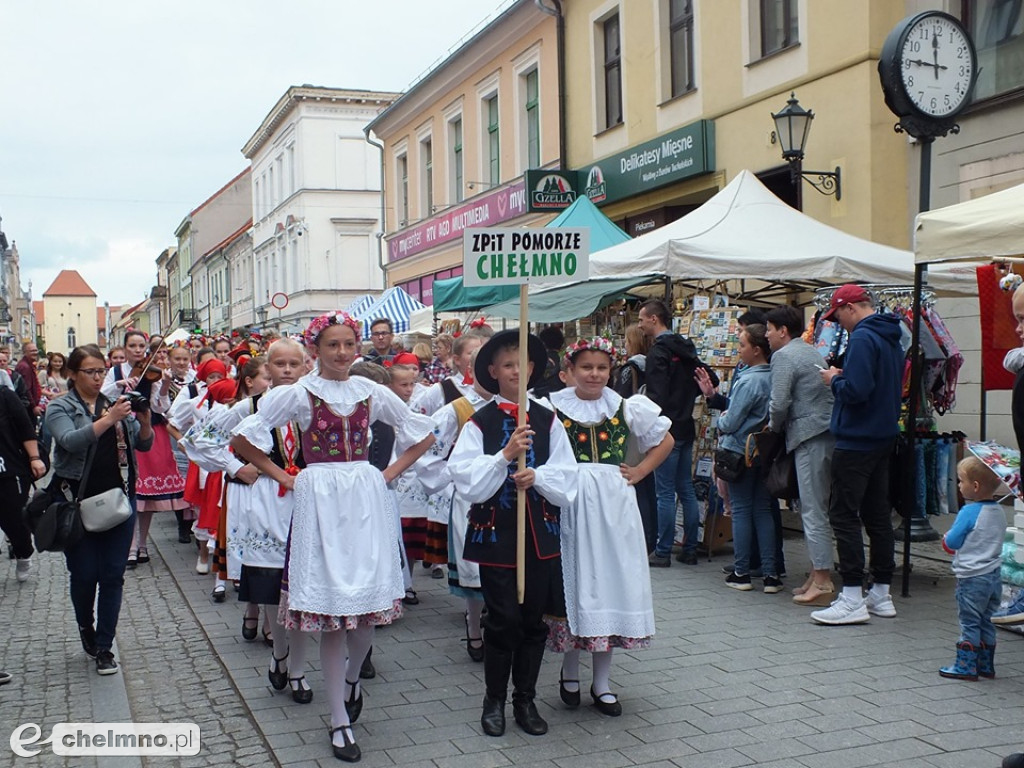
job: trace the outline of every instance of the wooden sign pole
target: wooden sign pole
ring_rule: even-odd
[[[518,424],[521,427],[527,423],[528,404],[527,393],[529,355],[528,354],[528,285],[524,283],[520,285],[519,298],[520,303],[519,322],[519,345]],[[519,604],[523,604],[525,597],[526,516],[526,492],[520,488],[517,492],[517,518],[516,569],[517,599]],[[526,452],[522,451],[518,458],[518,472],[526,470]]]

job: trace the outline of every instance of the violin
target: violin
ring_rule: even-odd
[[[164,369],[158,365],[154,363],[144,359],[135,364],[131,369],[130,377],[138,379],[140,381],[147,381],[153,383],[160,381],[163,377]]]

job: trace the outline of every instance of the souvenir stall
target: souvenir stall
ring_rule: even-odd
[[[915,258],[915,286],[921,286],[934,269],[930,265],[967,261],[987,266],[995,262],[1005,265],[1019,264],[1024,257],[1024,185],[1020,185],[955,205],[919,214],[915,222],[914,254]],[[1014,524],[1008,527],[1001,574],[1004,582],[1004,596],[1008,599],[1014,596],[1011,591],[1024,584],[1024,504],[1021,500],[1020,454],[1018,449],[1001,446],[994,443],[967,443],[967,447],[1002,477],[1015,496]],[[999,286],[1008,292],[1019,282],[1004,265],[1005,285]],[[924,360],[915,354],[913,364],[923,369]]]

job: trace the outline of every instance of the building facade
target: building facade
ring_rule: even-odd
[[[374,135],[383,144],[385,237],[382,257],[389,287],[397,285],[425,304],[433,304],[432,281],[462,275],[462,231],[468,226],[539,226],[551,218],[549,214],[527,214],[524,171],[554,167],[560,163],[557,40],[555,18],[541,11],[532,0],[519,0],[503,12],[415,84],[366,128],[368,140]]]
[[[249,311],[254,322],[288,332],[300,331],[315,315],[345,306],[360,294],[379,291],[384,286],[377,241],[380,228],[380,152],[365,142],[362,128],[397,97],[395,93],[303,86],[288,88],[241,150],[251,163],[252,189],[251,261],[247,264],[243,252],[231,261],[231,278],[243,296],[252,296],[251,309],[244,301],[232,308],[233,316],[245,316]]]
[[[66,355],[78,345],[97,342],[99,336],[99,312],[103,309],[97,307],[97,295],[76,270],[62,270],[43,294],[43,347],[48,351],[57,351]]]

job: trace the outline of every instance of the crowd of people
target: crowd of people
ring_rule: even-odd
[[[590,653],[590,696],[597,711],[614,718],[623,710],[610,682],[614,649],[646,649],[656,632],[648,567],[671,567],[672,561],[696,565],[700,515],[693,479],[694,403],[701,396],[718,415],[717,488],[732,517],[735,556],[724,586],[748,593],[757,579],[769,595],[784,589],[780,510],[755,461],[746,461],[751,436],[765,428],[782,433],[795,461],[809,568],[792,597],[821,625],[842,625],[897,615],[888,590],[895,567],[888,495],[888,461],[897,435],[904,361],[897,321],[875,313],[870,296],[857,285],[838,288],[825,315],[851,333],[842,367],[829,367],[803,339],[804,314],[789,306],[742,315],[738,367],[729,377],[699,359],[693,341],[673,332],[669,307],[656,298],[643,303],[621,351],[603,337],[566,341],[557,327],[527,337],[527,369],[520,371],[518,330],[495,332],[485,323],[403,350],[388,319],[374,320],[365,346],[361,322],[340,311],[316,317],[300,338],[188,338],[170,344],[132,329],[106,356],[93,344],[49,355],[43,367],[33,344],[12,373],[0,353],[0,484],[6,491],[0,521],[13,546],[19,582],[31,577],[31,520],[20,514],[32,482],[53,471],[46,493],[88,497],[120,486],[131,500],[132,516],[105,531],[88,531],[65,552],[75,617],[83,648],[103,675],[119,671],[112,650],[126,572],[147,562],[149,527],[155,514],[174,512],[179,543],[196,547],[196,573],[211,580],[211,599],[223,603],[233,585],[244,608],[240,635],[269,645],[268,683],[302,705],[316,693],[305,679],[308,636],[318,634],[333,753],[344,762],[361,756],[353,727],[363,710],[362,681],[375,675],[372,658],[375,627],[393,623],[420,601],[413,581],[417,563],[448,585],[464,613],[466,652],[485,672],[480,728],[491,737],[505,733],[507,699],[519,729],[536,736],[549,729],[534,703],[544,650],[562,655],[558,695],[567,708],[581,705],[581,652]],[[985,649],[984,660],[960,657],[944,676],[993,675],[994,640],[978,618],[961,641]],[[998,515],[981,502],[948,542],[974,577],[978,515],[989,531]],[[525,588],[517,595],[516,506],[519,493],[526,496]],[[993,492],[985,478],[966,466],[960,479],[965,498],[983,501]],[[863,528],[868,533],[871,586],[865,594]],[[992,576],[974,591],[990,602]],[[834,545],[838,551],[840,590],[832,577]],[[528,402],[519,402],[520,377],[527,378]],[[677,543],[676,509],[683,509],[682,539]]]

